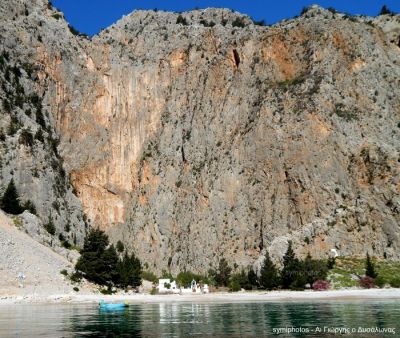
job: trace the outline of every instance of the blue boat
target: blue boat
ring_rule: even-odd
[[[102,299],[99,303],[99,306],[100,310],[105,310],[110,311],[121,310],[125,309],[129,306],[127,302],[121,303],[105,303]]]

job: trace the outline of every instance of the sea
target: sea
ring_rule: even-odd
[[[328,337],[400,337],[400,300],[368,301],[300,301],[233,303],[154,303],[132,304],[126,309],[114,311],[101,311],[97,304],[30,304],[0,305],[0,337],[155,337]]]

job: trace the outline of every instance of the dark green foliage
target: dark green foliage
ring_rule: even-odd
[[[0,129],[0,140],[1,142],[5,141],[6,137],[5,133],[4,133],[3,129]]]
[[[249,284],[253,287],[257,287],[259,284],[258,279],[256,274],[252,268],[250,268],[247,276]]]
[[[180,13],[179,16],[177,18],[176,24],[181,24],[185,26],[188,25],[187,21]]]
[[[19,197],[13,178],[12,178],[9,183],[1,199],[1,208],[7,213],[16,215],[22,213],[23,211],[19,201]]]
[[[200,276],[189,271],[185,271],[179,273],[176,278],[177,284],[181,286],[182,287],[187,288],[191,286],[192,279],[193,280],[199,281],[201,278]]]
[[[332,7],[328,7],[327,10],[331,12],[332,14],[336,14],[337,13],[336,9]]]
[[[304,287],[307,282],[311,285],[318,280],[325,280],[327,276],[328,270],[327,264],[321,260],[316,260],[311,258],[310,254],[308,254],[305,260],[301,264],[303,269],[302,273],[303,277],[301,278],[301,282],[297,283],[299,287]],[[306,282],[301,285],[304,281]]]
[[[37,213],[36,208],[32,201],[28,200],[23,204],[23,207],[22,205],[23,210],[26,210],[32,214],[36,215]]]
[[[350,121],[359,119],[355,113],[344,109],[345,108],[343,104],[336,104],[335,107],[335,113],[340,117],[344,119],[349,122]]]
[[[75,292],[79,292],[79,288],[78,287],[74,287],[73,289]]]
[[[122,260],[119,259],[116,251],[113,245],[108,247],[109,242],[108,237],[104,232],[98,229],[91,229],[85,239],[83,248],[81,251],[81,255],[75,267],[77,271],[82,272],[86,279],[101,285],[119,284],[122,286],[126,286],[130,285],[136,287],[141,285],[141,278],[142,270],[140,260],[133,255],[129,256],[127,252]]]
[[[131,286],[136,288],[142,284],[142,269],[140,260],[133,254],[129,256],[126,252],[123,259],[119,261],[118,266],[119,280],[119,284],[123,287]]]
[[[244,28],[246,25],[243,17],[238,17],[232,22],[232,26],[235,27]]]
[[[149,271],[142,271],[142,275],[141,273],[142,279],[153,282],[153,283],[157,283],[158,281],[158,277],[153,273]]]
[[[63,16],[59,13],[56,13],[51,16],[57,20],[61,19],[62,17]]]
[[[310,7],[303,7],[301,12],[300,15],[306,14],[308,12],[309,8]]]
[[[64,236],[61,232],[59,235],[59,239],[61,243],[61,244],[64,248],[69,249],[71,248],[71,244],[69,242]]]
[[[295,256],[295,254],[292,248],[292,243],[290,240],[289,243],[288,248],[283,258],[283,268],[281,274],[281,283],[283,288],[290,288],[293,283],[295,282],[296,278],[296,273],[298,269],[299,265],[299,261]]]
[[[83,34],[82,34],[76,29],[72,26],[70,25],[68,25],[68,27],[70,31],[73,35],[79,36],[83,36]]]
[[[11,116],[10,124],[9,125],[7,130],[7,134],[11,136],[12,136],[20,129],[21,125],[17,117],[15,116]]]
[[[68,271],[65,269],[64,269],[60,271],[61,274],[65,276],[68,276]]]
[[[36,122],[44,129],[46,129],[46,124],[42,110],[41,105],[37,107],[36,108]]]
[[[26,128],[22,129],[19,139],[19,143],[29,147],[32,147],[34,142],[34,139],[32,134],[29,128]]]
[[[235,292],[238,291],[243,288],[243,289],[250,290],[252,289],[252,285],[249,283],[248,274],[243,270],[240,271],[242,272],[234,274],[231,276],[229,286],[231,291]]]
[[[277,268],[275,266],[271,260],[269,255],[267,251],[262,267],[260,275],[259,283],[262,288],[269,290],[275,288],[279,286],[279,277]]]
[[[330,257],[329,259],[328,257],[327,263],[327,267],[329,270],[334,268],[336,259],[334,257]]]
[[[262,26],[266,26],[266,24],[265,20],[256,21],[258,20],[253,20],[254,25]]]
[[[44,224],[44,227],[47,232],[51,235],[55,235],[56,230],[53,222],[52,217],[49,217],[48,222]]]
[[[395,15],[395,12],[391,11],[385,4],[381,9],[379,15]]]
[[[378,274],[375,270],[375,267],[373,262],[372,261],[370,255],[369,257],[369,253],[367,253],[366,261],[365,266],[365,275],[368,277],[375,278],[379,275]]]
[[[218,270],[215,276],[215,280],[218,286],[228,286],[229,281],[231,274],[232,268],[230,267],[224,257],[219,261],[219,265]]]
[[[202,19],[201,21],[200,19],[200,24],[201,24],[205,27],[213,27],[215,26],[215,22],[211,21],[209,21]]]
[[[125,248],[124,249],[124,245],[119,239],[116,245],[116,248],[119,253],[122,253],[123,252]]]

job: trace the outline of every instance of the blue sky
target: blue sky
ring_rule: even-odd
[[[202,8],[213,7],[224,7],[236,10],[249,15],[258,20],[264,19],[268,24],[274,23],[282,19],[292,17],[299,14],[303,7],[316,3],[326,8],[333,7],[339,11],[354,14],[376,15],[385,4],[393,11],[400,13],[400,0],[281,0],[272,1],[268,0],[196,0],[165,1],[157,0],[136,1],[132,0],[52,0],[53,5],[63,11],[67,19],[75,28],[84,33],[91,35],[96,33],[117,21],[122,15],[127,14],[136,9],[158,9],[174,11],[183,11],[192,9],[196,7]]]

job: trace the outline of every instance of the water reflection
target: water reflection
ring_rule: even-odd
[[[110,312],[100,311],[96,305],[22,305],[0,306],[0,337],[160,337],[185,337],[189,336],[222,337],[253,337],[274,336],[273,328],[298,327],[315,328],[316,326],[343,327],[391,327],[396,329],[396,334],[400,335],[400,301],[346,302],[332,302],[316,302],[300,303],[296,302],[264,303],[207,304],[183,303],[139,304],[131,305],[126,310]],[[279,337],[329,337],[320,333],[308,334],[297,333],[288,335],[284,334]]]

